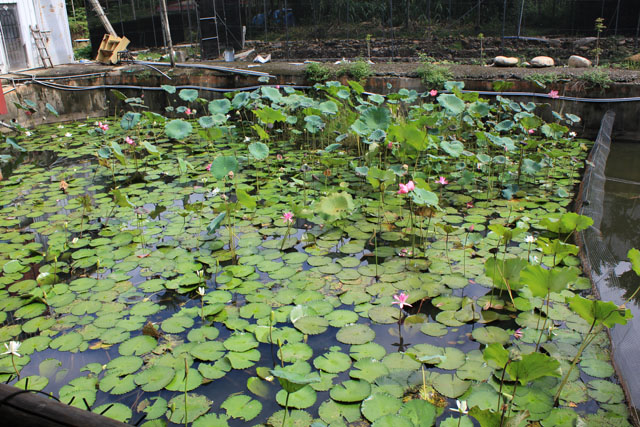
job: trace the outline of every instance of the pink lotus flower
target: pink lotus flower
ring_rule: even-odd
[[[403,292],[401,293],[393,296],[393,297],[395,301],[392,302],[392,305],[397,304],[399,307],[399,309],[403,309],[404,306],[407,306],[412,307],[412,305],[406,302],[409,296],[409,295]]]
[[[190,115],[192,114],[192,110],[190,108],[186,108],[185,113],[186,115]]]
[[[473,224],[471,226],[470,224],[469,231],[469,232],[473,232],[475,228]]]
[[[389,141],[387,145],[388,150],[389,149],[392,149],[393,147],[393,142],[391,141]]]
[[[293,219],[294,215],[292,212],[285,212],[281,218],[285,223],[289,223],[289,224],[293,223]]]
[[[535,133],[535,129],[529,129],[528,132],[531,136],[533,134]]]
[[[407,182],[406,187],[408,191],[413,191],[415,189],[415,185],[413,181],[411,181],[411,180]]]
[[[399,189],[397,192],[397,194],[407,194],[409,191],[408,186],[402,183],[399,183]]]
[[[473,203],[471,202],[467,202],[466,205],[467,208],[469,209],[474,207]]]
[[[212,163],[210,163],[204,168],[208,171],[210,171],[212,166]]]
[[[513,334],[514,338],[519,339],[521,339],[523,336],[522,328],[518,328]]]
[[[438,183],[442,185],[447,185],[449,183],[444,176],[440,176],[438,180],[436,180],[436,183]]]
[[[132,146],[135,145],[135,141],[131,138],[128,136],[125,138],[125,142],[130,145]]]
[[[434,89],[430,91],[429,94],[431,96],[435,97],[438,93],[438,91]]]
[[[109,125],[106,123],[98,122],[98,126],[101,130],[105,131],[105,132],[109,130]]]
[[[553,99],[555,99],[559,98],[559,94],[557,90],[551,90],[548,95]]]

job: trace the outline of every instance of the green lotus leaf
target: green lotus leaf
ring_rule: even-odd
[[[253,334],[247,333],[236,333],[223,342],[225,349],[235,352],[244,352],[254,348],[258,347],[259,344],[256,340]]]
[[[620,386],[609,381],[597,379],[589,382],[588,384],[588,395],[594,399],[601,403],[621,403],[624,399],[624,394],[622,389]]]
[[[320,417],[325,423],[341,425],[340,423],[344,422],[351,423],[361,418],[360,403],[352,403],[350,404],[337,402],[333,400],[328,400],[321,404],[318,411]]]
[[[179,119],[175,119],[168,122],[165,126],[165,132],[167,136],[173,139],[179,140],[184,140],[192,131],[192,125],[188,122]]]
[[[280,410],[271,415],[268,420],[268,424],[274,426],[280,426],[284,425],[294,427],[312,426],[313,419],[310,414],[302,410],[294,410],[285,412],[285,410]]]
[[[252,399],[248,396],[244,395],[236,395],[228,398],[221,404],[221,408],[226,410],[227,415],[247,421],[251,420],[258,416],[262,409],[262,405],[259,401]]]
[[[200,343],[191,348],[190,353],[193,356],[197,359],[205,361],[214,361],[219,359],[225,355],[225,349],[223,343],[216,341],[208,341],[206,342]]]
[[[178,314],[168,318],[162,322],[161,326],[164,331],[168,333],[179,333],[184,331],[184,330],[193,326],[194,322],[192,318],[181,315]]]
[[[92,409],[93,412],[97,413],[110,418],[120,421],[124,423],[128,422],[132,416],[132,410],[127,406],[121,403],[107,403],[109,404],[104,404]]]
[[[270,371],[273,376],[277,378],[284,390],[290,393],[293,393],[310,384],[319,382],[321,378],[316,374],[312,375],[299,373],[294,371],[290,368],[289,369],[279,368],[275,368]]]
[[[437,373],[433,381],[433,385],[436,390],[443,395],[450,398],[457,398],[463,394],[471,386],[471,382],[462,380],[456,377],[455,375]]]
[[[539,353],[530,353],[522,356],[521,360],[513,361],[506,366],[506,370],[513,381],[519,381],[521,385],[525,385],[529,382],[541,377],[550,376],[560,377],[560,363],[555,359],[549,356]]]
[[[352,369],[349,374],[352,378],[363,379],[372,384],[376,379],[389,373],[389,370],[385,364],[374,359],[363,358],[355,362]]]
[[[207,413],[213,404],[207,397],[196,394],[187,394],[187,397],[183,394],[178,394],[171,399],[168,404],[169,409],[166,414],[167,418],[172,422],[178,424],[192,423],[195,420],[202,415]]]
[[[268,157],[269,153],[269,147],[265,144],[261,142],[253,142],[247,146],[249,152],[255,159],[260,161],[264,160]]]
[[[371,392],[371,386],[367,381],[353,380],[348,380],[337,385],[329,391],[331,398],[339,402],[351,403],[354,402],[360,402],[369,396]]]
[[[327,320],[322,317],[316,316],[306,316],[298,319],[293,323],[295,327],[303,333],[309,335],[316,335],[325,332],[329,324]]]
[[[170,383],[174,377],[175,371],[171,367],[155,365],[157,366],[152,366],[142,371],[136,375],[134,379],[135,383],[141,386],[142,390],[149,392],[158,391],[162,389]]]
[[[193,329],[190,330],[187,336],[187,339],[192,342],[204,342],[210,340],[214,340],[218,337],[219,333],[218,329],[211,326],[204,326],[199,328]]]
[[[600,378],[606,378],[610,377],[614,374],[614,370],[610,362],[601,360],[594,358],[583,358],[580,363],[580,367],[584,372],[593,377]]]
[[[78,377],[69,382],[70,383],[60,388],[59,395],[61,402],[81,409],[86,410],[88,405],[90,406],[94,404],[96,399],[98,378],[92,377]]]
[[[208,107],[209,113],[213,115],[220,114],[224,115],[228,113],[232,107],[231,103],[228,99],[222,98],[224,99],[219,99],[209,102]]]
[[[192,427],[229,427],[229,416],[224,414],[219,414],[209,413],[201,416],[192,423]]]
[[[233,369],[246,369],[254,365],[260,359],[261,355],[259,351],[254,349],[248,351],[242,352],[238,352],[230,351],[226,356]]]
[[[179,92],[179,98],[186,102],[191,102],[195,101],[198,97],[198,91],[194,89],[181,89]]]
[[[78,348],[82,344],[84,340],[81,334],[77,332],[71,332],[60,336],[54,339],[50,342],[49,346],[53,349],[61,351],[72,351]]]
[[[99,382],[99,387],[102,392],[109,393],[115,395],[119,395],[127,393],[135,389],[136,385],[134,382],[134,376],[130,375],[123,377],[113,373],[105,375]]]
[[[142,366],[143,362],[142,357],[132,356],[121,356],[111,360],[107,365],[106,363],[106,368],[109,374],[115,374],[120,376],[130,374],[138,370]]]
[[[362,412],[366,419],[373,422],[387,415],[394,415],[399,411],[402,406],[402,402],[401,400],[386,393],[375,393],[364,400],[361,407]]]
[[[349,325],[342,328],[337,332],[336,337],[337,340],[345,344],[365,344],[371,341],[375,338],[375,332],[369,327],[365,325],[361,324],[357,324],[353,325]]]
[[[313,363],[316,368],[329,373],[339,373],[345,371],[349,369],[351,365],[351,358],[347,355],[343,353],[339,352],[329,352],[315,358]]]
[[[47,377],[36,375],[30,375],[32,376],[23,377],[12,386],[25,390],[42,390],[48,385],[49,381]]]
[[[131,112],[126,112],[123,116],[120,123],[121,128],[126,131],[134,128],[140,121],[141,117],[141,113]]]
[[[213,176],[217,179],[221,179],[228,176],[229,172],[237,172],[238,168],[238,162],[235,156],[217,156],[213,161],[211,165],[211,172]]]
[[[510,336],[508,332],[501,328],[492,326],[487,326],[483,328],[478,328],[473,330],[472,335],[473,339],[483,344],[490,344],[494,343],[505,344],[509,341]]]
[[[301,409],[305,409],[310,407],[316,402],[317,396],[316,392],[311,386],[306,386],[295,392],[289,393],[288,400],[288,406],[294,408]],[[276,395],[276,400],[281,406],[285,406],[287,399],[287,394],[286,390],[280,390]]]
[[[334,220],[344,216],[354,209],[353,197],[349,193],[343,192],[338,192],[324,197],[317,203],[316,212],[328,220]]]
[[[528,419],[535,421],[545,418],[549,415],[553,407],[553,396],[545,390],[540,389],[538,388],[531,387],[527,388],[520,388],[516,392],[513,402],[522,411],[527,410],[529,413]]]
[[[308,344],[300,342],[301,343],[291,343],[281,346],[278,355],[283,361],[287,363],[291,363],[300,360],[306,360],[310,359],[313,355],[313,350]]]

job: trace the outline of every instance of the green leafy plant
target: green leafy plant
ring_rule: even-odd
[[[599,17],[595,19],[596,41],[596,48],[594,49],[595,59],[596,57],[595,64],[596,68],[599,64],[600,57],[602,50],[600,47],[600,39],[601,33],[607,28],[604,24],[604,18]]]
[[[326,81],[331,79],[333,74],[330,68],[323,64],[316,62],[309,62],[305,67],[305,76],[308,81],[313,84],[318,83],[323,83]]]
[[[453,78],[453,73],[445,66],[436,64],[431,61],[430,58],[423,56],[421,65],[416,70],[417,75],[421,80],[424,86],[428,89],[442,89],[445,83]]]
[[[354,62],[345,63],[340,66],[336,73],[337,77],[346,76],[355,80],[361,82],[373,75],[373,72],[369,63],[361,59]]]
[[[610,87],[613,82],[609,75],[608,71],[597,69],[592,70],[588,70],[583,73],[576,78],[581,82],[582,82],[589,88],[595,88],[606,89]]]

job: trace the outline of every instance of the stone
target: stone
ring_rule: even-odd
[[[533,58],[530,62],[531,66],[535,68],[553,67],[555,64],[554,60],[552,58],[545,56],[540,56]]]
[[[175,56],[174,57],[176,62],[181,63],[187,62],[186,61],[186,52],[181,50],[174,52]]]
[[[568,62],[568,66],[572,68],[587,68],[591,67],[592,63],[590,60],[581,56],[576,55],[572,55],[571,57],[570,55]]]
[[[517,66],[519,62],[519,58],[513,57],[498,56],[493,59],[493,64],[500,67],[512,67]]]
[[[574,48],[578,48],[592,44],[596,44],[595,43],[597,39],[596,37],[587,37],[576,40],[573,44]]]

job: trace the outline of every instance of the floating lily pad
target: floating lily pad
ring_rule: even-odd
[[[132,412],[130,408],[121,403],[109,403],[107,404],[101,405],[93,409],[93,411],[104,416],[126,423],[130,420],[132,416]]]
[[[347,355],[343,353],[337,352],[330,352],[316,358],[313,363],[316,368],[329,373],[337,373],[342,372],[348,370],[351,365],[351,358]]]
[[[177,424],[188,423],[192,422],[202,415],[208,412],[213,402],[204,396],[193,394],[186,395],[177,395],[169,401],[168,406],[171,409],[167,411],[166,415],[169,420]]]
[[[508,332],[501,328],[492,326],[487,326],[483,328],[478,328],[474,329],[472,335],[475,340],[483,344],[490,344],[494,343],[505,344],[509,341],[509,336]]]
[[[365,325],[359,324],[349,325],[342,328],[338,331],[336,335],[336,339],[341,342],[347,344],[365,344],[371,341],[375,336],[375,332],[369,327]]]
[[[262,405],[260,402],[245,395],[236,395],[228,398],[221,404],[221,408],[226,410],[227,415],[247,421],[251,420],[257,416],[262,410]]]
[[[172,368],[164,366],[153,366],[144,370],[135,376],[134,380],[144,391],[151,392],[161,390],[171,382],[176,372]]]
[[[402,406],[402,401],[399,399],[385,393],[377,393],[372,395],[363,401],[361,409],[363,414],[368,421],[373,422],[387,415],[392,415],[397,413]]]
[[[359,402],[369,396],[372,388],[368,382],[359,380],[348,380],[331,388],[330,394],[331,398],[339,402],[351,403],[354,402]]]

